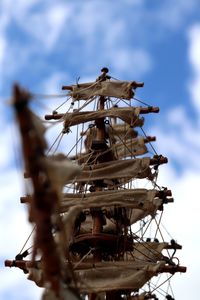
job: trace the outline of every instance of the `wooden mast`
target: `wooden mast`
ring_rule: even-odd
[[[95,148],[98,147],[98,151],[103,151],[104,146],[105,142],[105,129],[104,118],[101,118],[95,121],[95,122],[97,130],[96,137],[94,144],[96,144]],[[92,235],[97,235],[102,232],[103,226],[101,209],[95,208],[91,209],[92,221]],[[101,260],[101,252],[99,249],[95,249],[94,252],[93,256],[94,262],[102,261]],[[101,70],[102,74],[96,79],[99,80],[103,81],[107,79],[108,68],[104,68]],[[98,103],[98,109],[103,111],[105,102],[105,97],[101,96],[100,97]],[[95,190],[102,190],[102,186],[101,188],[97,182],[94,187]],[[97,294],[93,293],[90,296],[90,300],[94,300],[96,299],[96,295]]]
[[[44,278],[46,282],[48,282],[50,290],[54,292],[58,299],[62,299],[62,283],[68,284],[67,283],[71,282],[72,276],[71,270],[63,270],[62,261],[64,254],[61,249],[57,247],[52,231],[53,226],[52,221],[52,215],[58,212],[59,204],[59,196],[52,183],[47,171],[45,164],[42,162],[45,157],[45,151],[46,145],[42,134],[37,130],[33,115],[27,106],[30,99],[30,94],[16,86],[14,88],[14,105],[21,135],[23,155],[25,162],[25,167],[29,174],[32,181],[33,189],[33,195],[30,202],[29,217],[29,221],[35,223],[36,229],[33,252],[32,263],[34,263],[38,249],[40,250],[41,256],[41,267],[44,273]],[[60,222],[60,230],[63,230]],[[73,299],[79,299],[76,297],[72,296]]]

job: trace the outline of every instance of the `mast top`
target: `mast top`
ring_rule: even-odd
[[[110,78],[112,77],[106,74],[110,71],[109,70],[107,67],[103,67],[101,70],[102,74],[95,80],[98,81],[104,81],[108,79],[112,79]]]
[[[109,71],[110,70],[106,67],[104,67],[101,69],[101,73],[102,72],[108,73]]]

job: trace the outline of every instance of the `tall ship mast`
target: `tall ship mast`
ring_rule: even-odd
[[[13,94],[13,106],[15,110],[20,133],[25,167],[25,176],[29,181],[33,192],[21,197],[21,202],[28,206],[29,220],[34,226],[33,246],[20,252],[13,260],[5,260],[5,266],[19,268],[38,286],[44,288],[42,300],[90,299],[113,300],[175,299],[170,284],[171,277],[178,272],[185,273],[187,268],[180,265],[179,259],[175,255],[176,251],[182,248],[174,239],[165,240],[162,230],[162,218],[165,205],[173,203],[172,192],[168,188],[158,186],[157,179],[160,166],[168,162],[167,158],[157,153],[152,143],[157,139],[153,136],[146,135],[143,128],[144,122],[144,115],[159,112],[159,108],[151,106],[132,106],[136,88],[142,88],[144,84],[134,81],[121,81],[110,77],[108,68],[103,68],[99,77],[93,82],[75,84],[61,87],[67,92],[65,104],[71,103],[63,112],[54,111],[49,115],[45,115],[45,123],[28,108],[33,95],[16,85]],[[49,150],[44,136],[46,131],[55,124],[61,124],[62,130],[55,142]],[[65,137],[65,142],[61,149],[63,153],[57,150]]]

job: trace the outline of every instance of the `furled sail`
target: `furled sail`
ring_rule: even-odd
[[[107,128],[107,131],[110,138],[113,138],[117,140],[119,139],[122,140],[125,138],[129,139],[132,138],[136,138],[138,134],[134,129],[127,124],[123,123],[122,124],[118,123],[119,124],[113,124]],[[144,120],[143,121],[144,123]]]
[[[134,246],[134,251],[131,257],[134,258],[139,261],[143,261],[156,262],[163,259],[162,250],[166,248],[168,244],[167,243],[149,242],[141,242],[139,243],[135,243]]]
[[[130,99],[132,98],[134,94],[133,89],[136,85],[135,81],[129,81],[131,82],[125,81],[95,81],[97,82],[89,83],[85,83],[71,86],[72,91],[68,94],[75,100],[86,100],[90,99],[95,96],[99,96],[112,97],[124,99]]]
[[[89,166],[84,166],[82,171],[80,175],[79,175],[75,178],[75,182],[88,182],[96,180],[115,179],[122,179],[141,178],[152,178],[152,175],[150,167],[149,169],[150,163],[150,158],[146,157],[145,158],[132,160],[132,159],[112,161],[112,164],[111,162],[107,162]]]
[[[162,200],[156,197],[157,192],[156,190],[138,189],[128,189],[126,190],[114,190],[100,191],[84,194],[78,194],[68,193],[64,194],[63,200],[61,206],[61,212],[67,211],[70,207],[75,206],[82,206],[83,208],[98,207],[109,207],[117,205],[122,207],[137,208],[142,208],[144,209],[152,205],[156,205],[157,207],[162,204]]]
[[[116,262],[99,262],[94,264],[92,263],[83,263],[79,265],[75,270],[75,274],[77,279],[78,289],[83,293],[95,293],[118,290],[124,290],[128,289],[137,291],[140,288],[149,280],[154,276],[156,276],[160,269],[165,266],[164,260],[156,264],[156,263],[145,262],[125,261]],[[35,269],[29,269],[29,273],[31,270],[31,275],[29,275],[29,279],[35,281],[39,286],[43,286],[44,282],[43,274],[39,270]]]
[[[121,107],[119,108],[113,107],[111,108],[106,110],[92,111],[94,112],[88,111],[81,111],[70,113],[65,113],[63,117],[64,119],[64,126],[65,128],[94,120],[100,119],[106,117],[119,118],[128,124],[135,127],[140,126],[140,128],[143,124],[143,119],[139,118],[140,108],[128,107]]]
[[[157,264],[153,263],[136,263],[134,260],[131,264],[131,261],[123,261],[119,262],[103,262],[95,264],[95,268],[92,265],[87,268],[82,268],[79,270],[75,270],[75,273],[78,278],[80,278],[79,285],[79,289],[83,292],[96,292],[109,291],[122,289],[124,290],[129,289],[133,290],[137,290],[143,286],[146,282],[156,275],[159,270],[166,263],[162,262]]]
[[[120,159],[128,157],[134,157],[145,154],[148,152],[147,146],[145,144],[146,140],[142,137],[137,137],[139,138],[132,139],[128,139],[121,142],[117,142],[112,144],[112,140],[111,142],[111,146],[109,150],[110,152],[111,150],[115,158]],[[87,137],[85,141],[85,147],[87,152],[75,155],[70,157],[71,160],[75,160],[80,164],[82,164],[87,163],[89,158],[90,158],[92,149],[92,145],[94,138],[94,136],[92,130],[91,130]]]
[[[148,152],[148,150],[145,144],[145,140],[143,137],[139,137],[135,139],[130,139],[126,140],[126,138],[123,142],[119,143],[116,143],[112,148],[117,158],[126,158],[126,157],[142,155]]]

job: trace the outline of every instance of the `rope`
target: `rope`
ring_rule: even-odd
[[[120,80],[114,77],[111,76],[109,77],[115,80],[120,81]]]
[[[163,241],[164,243],[164,238],[159,226],[159,224],[160,224],[163,213],[163,210],[160,217],[159,223],[158,224],[156,218],[154,218],[154,220],[157,226],[157,230],[158,230]],[[168,249],[166,249],[167,252],[169,257],[170,257],[170,254]]]
[[[25,247],[31,236],[35,230],[36,229],[36,225],[35,225],[32,230],[24,244],[20,252],[18,253],[21,254]],[[32,247],[28,248],[29,249]]]
[[[72,98],[70,97],[66,100],[55,109],[54,110],[54,111],[58,111],[56,110],[58,109],[66,103]]]
[[[155,284],[151,282],[150,281],[151,288],[156,289],[156,288],[159,290],[155,291],[161,295],[161,296],[165,297],[167,294],[165,290],[159,287],[155,287],[157,286],[157,283],[156,284]],[[157,282],[161,279],[160,278],[160,275],[159,277]]]
[[[155,218],[155,220],[157,228],[155,234],[154,238],[156,238],[158,230],[159,230],[159,228],[161,221],[163,213],[163,212],[162,210],[159,220],[158,224]],[[163,241],[164,241],[164,240],[163,239]]]
[[[134,237],[140,245],[141,245],[152,254],[155,256],[156,254],[160,255],[162,253],[156,250],[157,249],[152,249],[148,244],[148,243],[143,240],[143,239],[136,236],[134,236]],[[141,252],[138,249],[134,248],[134,250],[136,250],[141,253],[149,259],[153,262],[156,262],[152,259],[154,258],[149,257],[141,251]],[[156,260],[157,262],[157,259]]]
[[[135,97],[133,97],[133,99],[145,105],[145,106],[149,106],[147,107],[152,106],[142,101]]]
[[[77,145],[83,137],[82,135],[77,141],[76,143],[71,149],[68,153],[67,156],[68,158],[69,155]],[[87,131],[89,128],[85,131],[87,132]]]
[[[64,135],[64,133],[62,132],[57,145],[53,153],[54,155],[57,150],[59,146]]]
[[[173,238],[169,232],[168,232],[166,228],[163,224],[162,222],[161,225],[164,229],[171,239],[173,239]]]
[[[171,284],[170,279],[169,282],[167,293],[170,288],[171,295],[172,293],[173,298],[175,298],[173,290]]]
[[[91,253],[93,249],[91,249],[88,251],[89,252],[85,254],[77,264],[75,264],[74,269],[76,269],[85,258]]]
[[[125,147],[130,153],[134,158],[136,158],[135,155],[133,155],[129,148],[128,148],[124,142],[118,134],[117,135],[117,136],[122,143]],[[133,127],[135,123],[136,123],[139,118],[139,114],[135,120],[131,125]],[[127,134],[128,136],[128,131],[127,131],[123,138],[126,139]],[[113,132],[114,130],[114,129],[112,125],[110,124],[109,125],[111,128]],[[116,147],[115,144],[111,147],[111,149]]]
[[[171,276],[164,281],[159,285],[152,290],[152,292],[153,292],[159,288],[164,284],[171,279],[174,274],[171,275]]]
[[[60,137],[61,135],[62,137],[63,132],[61,131],[51,146],[47,152],[48,155],[49,153],[57,141]]]
[[[79,124],[77,124],[76,129],[76,140],[78,140],[79,126]],[[78,145],[77,143],[76,152],[76,157],[78,153]],[[78,110],[80,107],[80,103],[78,100]],[[81,140],[82,142],[82,139]]]
[[[149,143],[152,149],[157,156],[158,154],[157,152],[150,141],[149,142]],[[145,137],[148,138],[145,132],[142,127],[140,127]]]
[[[32,98],[44,98],[48,99],[51,98],[63,98],[69,95],[67,94],[43,94],[31,93]]]

